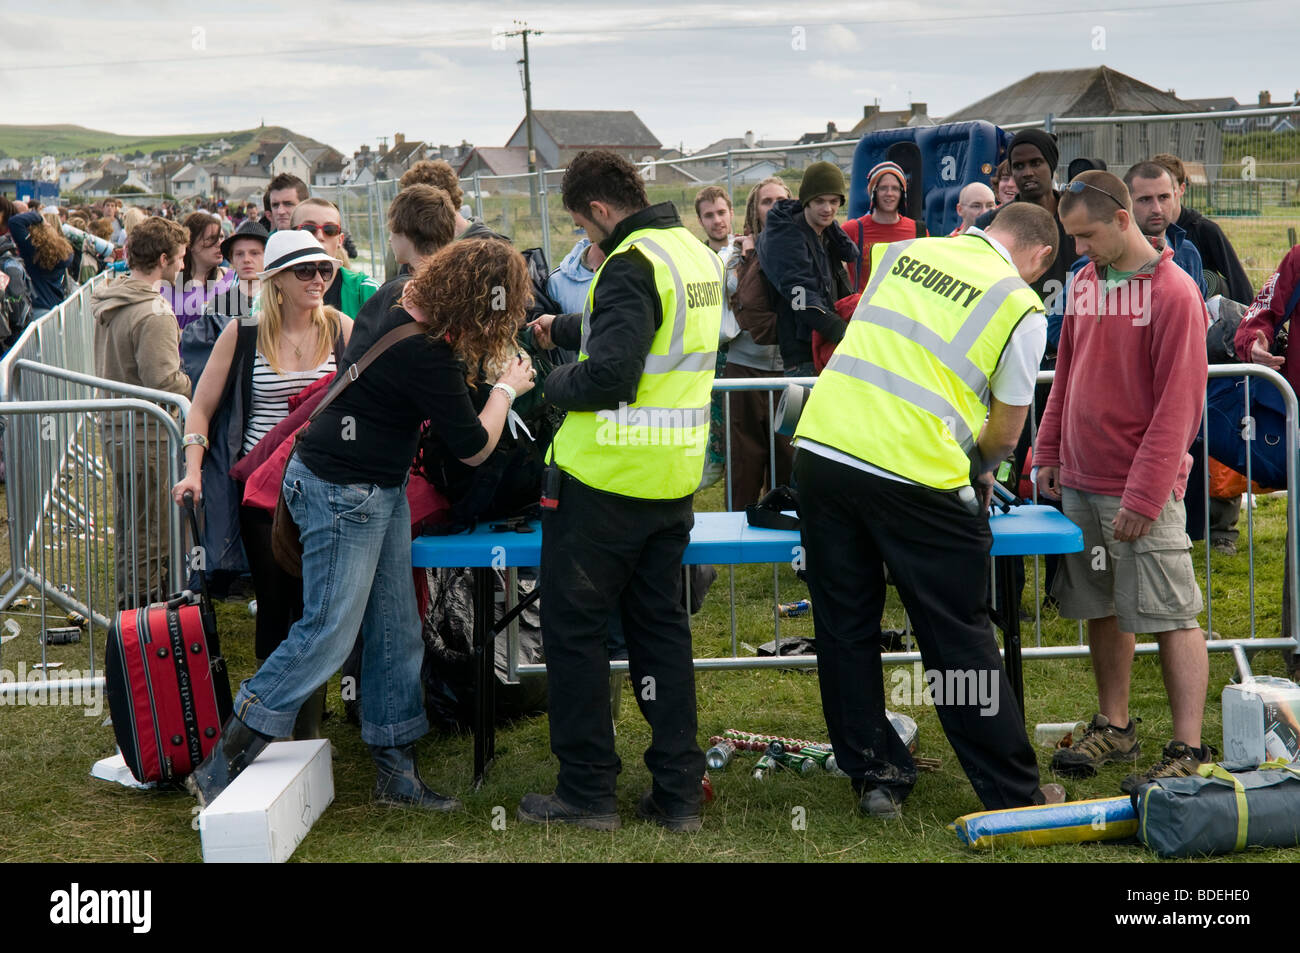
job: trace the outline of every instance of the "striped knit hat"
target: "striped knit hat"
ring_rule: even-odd
[[[875,203],[875,192],[882,176],[889,174],[895,175],[902,190],[899,207],[900,211],[906,206],[906,193],[907,183],[906,176],[902,168],[897,163],[887,160],[876,164],[869,172],[867,182],[867,188],[869,199],[868,211],[871,211]]]

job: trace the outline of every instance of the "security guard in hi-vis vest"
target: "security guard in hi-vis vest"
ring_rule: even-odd
[[[797,424],[795,470],[809,591],[812,599],[823,708],[838,764],[849,775],[863,814],[896,817],[917,776],[913,759],[885,717],[886,704],[920,705],[932,696],[943,728],[976,792],[987,809],[1011,808],[1064,798],[1060,785],[1039,786],[1037,763],[1001,661],[986,606],[991,539],[987,511],[995,466],[1012,452],[1025,420],[1046,338],[1046,322],[1040,298],[1027,286],[1053,262],[1059,237],[1051,214],[1027,202],[1006,206],[986,232],[974,228],[961,236],[904,241],[872,248],[871,277],[844,336],[809,397]],[[925,670],[894,669],[886,697],[880,655],[881,617],[885,600],[885,566],[901,597],[919,643]]]
[[[602,830],[619,828],[615,781],[621,769],[611,723],[607,637],[612,617],[621,617],[636,698],[653,732],[645,758],[654,786],[640,797],[637,815],[679,832],[699,829],[704,757],[697,740],[695,684],[689,618],[681,599],[681,561],[693,524],[693,492],[701,481],[710,425],[710,400],[722,314],[724,270],[716,254],[684,228],[672,203],[650,206],[639,173],[627,160],[608,151],[581,152],[569,165],[562,183],[563,205],[607,256],[592,281],[583,314],[539,317],[531,326],[539,345],[578,348],[579,361],[553,369],[545,384],[546,399],[569,412],[555,437],[542,502],[542,624],[545,631],[551,749],[560,763],[554,794],[526,794],[517,810],[521,821],[558,822]]]

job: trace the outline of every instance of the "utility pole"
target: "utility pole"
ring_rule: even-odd
[[[525,22],[514,20],[518,29],[505,34],[506,37],[521,37],[523,46],[522,75],[526,112],[525,121],[527,137],[528,165],[530,176],[530,211],[533,216],[538,215],[538,193],[536,171],[536,161],[533,136],[530,65],[528,47],[528,39],[530,35],[542,35],[542,31],[531,30]]]

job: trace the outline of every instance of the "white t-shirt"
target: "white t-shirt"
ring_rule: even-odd
[[[989,381],[991,393],[999,402],[1012,406],[1027,406],[1032,405],[1037,375],[1046,346],[1047,322],[1045,312],[1037,311],[1024,316],[1015,329]],[[802,437],[795,443],[800,448],[866,472],[900,482],[915,484],[915,482],[881,469],[834,448]],[[1011,264],[1011,257],[1006,248],[979,229],[972,227],[964,234],[981,236]]]

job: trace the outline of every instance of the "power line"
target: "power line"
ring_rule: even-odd
[[[976,21],[1032,17],[1093,16],[1101,14],[1158,11],[1205,7],[1222,7],[1222,0],[1178,0],[1165,4],[1141,4],[1077,10],[1028,11],[905,18],[888,17],[852,20],[840,18],[814,20],[803,18],[797,20],[786,17],[785,22],[771,21],[760,23],[734,23],[703,25],[662,25],[594,27],[575,29],[549,29],[549,33],[559,36],[574,36],[652,32],[700,32],[718,30],[768,30],[796,26],[887,26],[903,24],[922,24]],[[1291,2],[1291,0],[1235,0],[1234,6],[1263,3]]]
[[[1222,6],[1222,0],[1177,0],[1166,4],[1147,3],[1079,10],[1025,11],[906,18],[842,19],[788,19],[784,22],[739,23],[735,22],[675,25],[632,25],[546,30],[554,36],[587,36],[669,32],[691,32],[777,30],[797,26],[888,26],[982,21],[1031,17],[1095,16],[1102,14],[1167,11]],[[482,38],[483,30],[440,32],[391,42],[287,49],[251,52],[210,53],[198,50],[183,56],[35,64],[20,66],[0,66],[0,73],[96,68],[193,62],[199,60],[257,59],[364,50],[409,49],[415,51],[465,48],[463,43],[449,41]],[[1234,6],[1286,2],[1292,0],[1234,0]],[[511,34],[490,32],[490,37]]]

